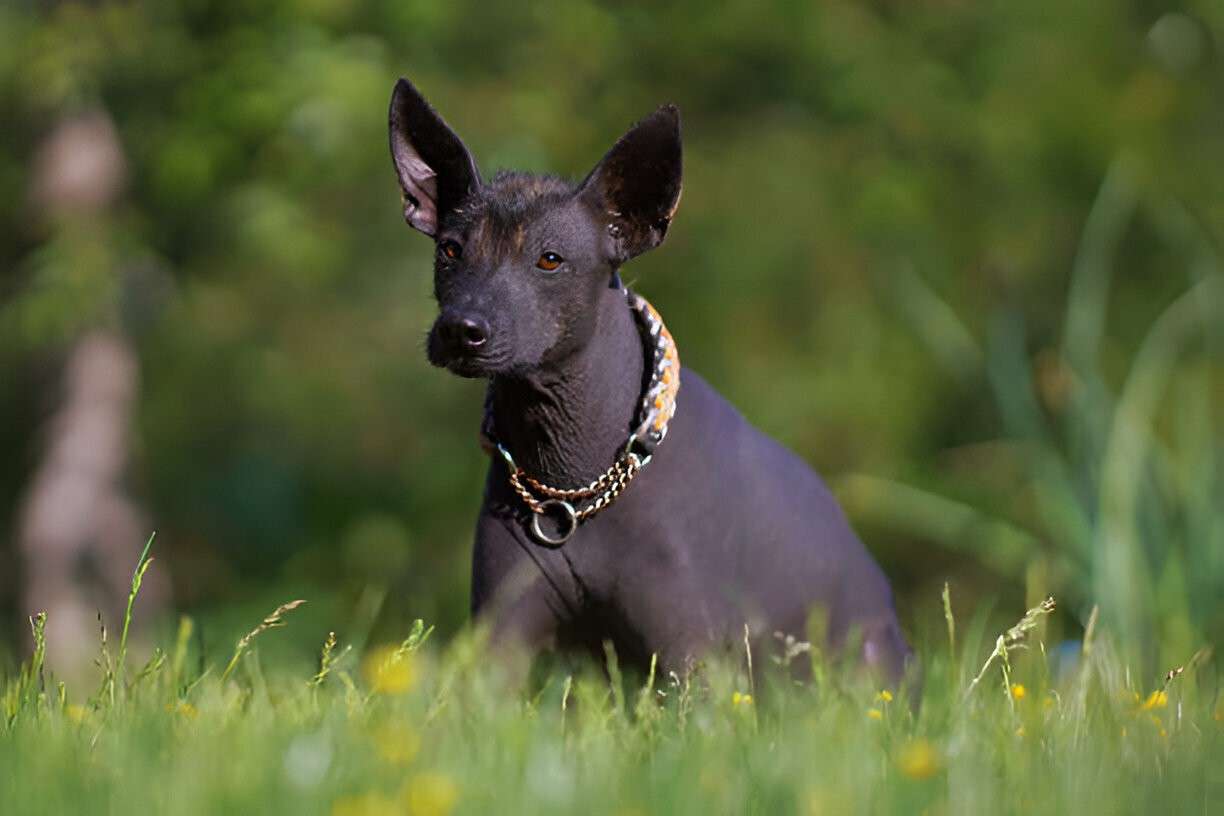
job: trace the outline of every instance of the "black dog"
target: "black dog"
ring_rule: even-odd
[[[713,647],[740,641],[747,623],[755,639],[786,633],[803,640],[810,610],[822,607],[834,647],[856,631],[866,660],[896,682],[910,652],[899,630],[887,579],[852,531],[826,486],[804,462],[758,431],[691,369],[680,370],[674,345],[654,310],[620,284],[619,266],[662,242],[682,193],[679,111],[663,106],[625,134],[580,185],[555,178],[503,171],[484,182],[468,149],[411,84],[402,78],[395,87],[390,108],[390,142],[408,223],[436,241],[435,293],[441,312],[427,339],[429,361],[462,376],[489,378],[485,432],[493,456],[476,533],[472,586],[472,613],[489,621],[494,639],[535,650],[549,646],[601,649],[610,640],[622,661],[644,668],[655,654],[664,669],[683,669],[691,658]]]

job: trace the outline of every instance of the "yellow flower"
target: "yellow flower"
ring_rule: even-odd
[[[67,719],[78,725],[84,722],[88,719],[90,712],[86,707],[76,704],[69,704],[64,709],[64,713]]]
[[[424,772],[416,775],[409,780],[405,787],[402,798],[408,812],[414,816],[447,816],[453,810],[459,795],[458,785],[448,776],[437,772]]]
[[[178,701],[166,705],[166,711],[178,715],[187,720],[194,720],[198,715],[197,709],[191,704],[185,701]]]
[[[732,696],[732,703],[733,707],[738,707],[742,705],[749,706],[752,704],[753,700],[751,694],[744,694],[738,691],[735,691]]]
[[[380,759],[390,764],[403,765],[409,765],[416,756],[420,748],[420,737],[413,731],[406,727],[385,726],[374,731],[371,736]]]
[[[1015,684],[1011,686],[1010,691],[1012,698],[1018,701],[1024,699],[1027,692],[1025,686],[1021,684]]]
[[[890,690],[884,689],[879,692],[876,696],[876,700],[885,703],[890,703],[893,699],[893,695]]]
[[[880,709],[876,708],[872,708],[867,710],[867,718],[874,720],[883,720],[883,713]]]
[[[1141,709],[1146,711],[1156,709],[1166,708],[1168,701],[1168,697],[1166,692],[1162,690],[1157,690],[1152,692],[1146,700],[1142,703]]]
[[[938,751],[930,741],[924,738],[917,738],[905,744],[898,753],[896,761],[899,769],[905,776],[915,780],[927,780],[939,773],[942,766],[941,758]]]
[[[331,811],[332,816],[398,816],[403,812],[393,799],[376,792],[369,792],[364,794],[342,797],[334,802]]]
[[[399,652],[395,645],[386,645],[372,650],[363,661],[362,666],[363,675],[374,693],[397,695],[407,693],[416,685],[417,674],[413,659],[410,654]]]
[[[1016,729],[1015,734],[1018,737],[1023,738],[1026,734],[1026,728],[1022,725]]]

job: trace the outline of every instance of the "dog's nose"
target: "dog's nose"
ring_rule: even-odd
[[[451,314],[444,316],[439,326],[439,330],[443,338],[450,347],[457,350],[471,351],[479,348],[487,342],[489,334],[489,328],[487,322],[480,318],[468,315]]]

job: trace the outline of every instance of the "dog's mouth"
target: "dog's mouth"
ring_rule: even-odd
[[[499,367],[483,359],[467,357],[455,357],[444,362],[439,365],[457,376],[468,378],[486,378],[492,376],[498,372]]]

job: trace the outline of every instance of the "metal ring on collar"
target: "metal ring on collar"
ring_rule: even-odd
[[[578,525],[577,513],[571,503],[558,499],[548,499],[539,503],[538,510],[532,513],[531,525],[531,531],[536,540],[542,545],[552,548],[558,548],[565,544],[573,535]],[[549,537],[540,526],[540,518],[554,509],[561,511],[562,525],[557,536]]]

